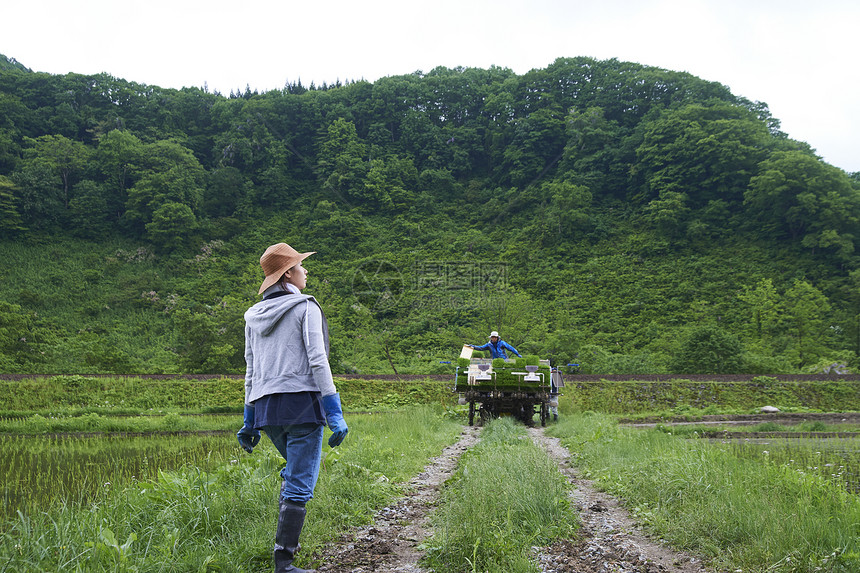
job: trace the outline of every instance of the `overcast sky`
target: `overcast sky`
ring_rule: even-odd
[[[227,96],[232,91],[281,89],[288,81],[319,84],[431,71],[434,67],[505,67],[519,74],[549,65],[558,57],[614,58],[693,74],[726,85],[737,95],[767,103],[791,138],[809,143],[824,160],[849,172],[860,171],[860,80],[857,58],[860,53],[860,2],[853,0],[441,0],[426,2],[396,0],[7,0],[2,9],[1,53],[36,71],[56,74],[105,72],[126,80],[163,87],[206,86]]]

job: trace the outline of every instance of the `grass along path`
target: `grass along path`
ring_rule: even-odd
[[[816,475],[737,457],[702,440],[687,440],[658,431],[622,428],[609,416],[583,414],[568,416],[546,431],[575,453],[574,465],[601,489],[624,500],[637,522],[644,524],[648,531],[674,545],[701,554],[717,570],[752,572],[805,572],[854,573],[860,570],[860,498]]]
[[[532,548],[534,543],[546,543],[554,539],[571,537],[576,528],[576,520],[568,502],[567,485],[555,462],[528,439],[525,428],[508,419],[495,421],[483,429],[465,427],[458,443],[448,447],[410,482],[404,496],[378,511],[372,523],[353,530],[323,550],[327,561],[318,568],[321,573],[466,572],[486,571],[512,573],[538,572],[538,566]]]
[[[659,541],[653,539],[640,529],[624,505],[616,498],[597,489],[593,481],[583,478],[580,472],[570,465],[571,455],[558,438],[547,436],[541,429],[531,428],[528,433],[534,443],[544,449],[557,464],[572,486],[571,497],[574,509],[578,512],[581,527],[574,539],[561,539],[549,546],[538,549],[536,553],[541,573],[573,572],[580,573],[604,573],[608,571],[630,573],[704,573],[708,571],[700,558],[687,552],[678,551]]]

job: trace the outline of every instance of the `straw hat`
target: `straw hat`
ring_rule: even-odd
[[[300,253],[285,243],[278,243],[267,248],[260,260],[260,264],[265,274],[265,278],[257,294],[261,294],[267,289],[276,283],[286,271],[298,264],[315,252]]]

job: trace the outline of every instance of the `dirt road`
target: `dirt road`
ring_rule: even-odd
[[[575,487],[571,495],[572,506],[579,512],[582,526],[575,539],[559,541],[548,547],[534,548],[535,561],[541,573],[710,573],[695,556],[679,552],[651,540],[640,531],[619,501],[596,490],[589,481],[579,477],[574,469],[569,466],[570,454],[557,439],[545,436],[540,428],[529,428],[529,436],[558,464],[559,469]],[[418,548],[431,532],[428,517],[439,495],[439,487],[454,473],[461,455],[480,440],[480,428],[466,427],[458,442],[448,447],[408,484],[408,494],[376,513],[373,524],[356,529],[322,550],[326,564],[318,568],[319,573],[386,573],[403,572],[424,573],[419,564],[422,554]]]

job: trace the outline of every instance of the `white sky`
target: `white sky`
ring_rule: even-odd
[[[825,161],[850,172],[860,170],[860,125],[858,57],[860,53],[860,2],[853,0],[441,0],[430,2],[397,0],[3,0],[0,52],[34,70],[53,74],[105,72],[130,81],[164,87],[204,86],[228,96],[231,91],[282,89],[286,82],[300,80],[305,84],[377,78],[445,67],[505,67],[519,74],[551,64],[558,57],[614,58],[688,73],[727,85],[735,94],[767,103],[789,137],[809,143]]]

